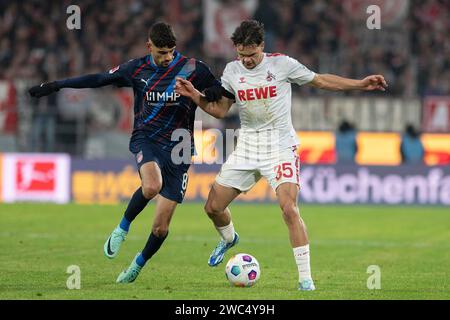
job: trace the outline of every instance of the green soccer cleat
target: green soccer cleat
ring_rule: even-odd
[[[137,257],[141,254],[139,253],[138,253],[133,260],[129,267],[125,270],[120,273],[116,281],[118,283],[131,283],[135,281],[139,274],[142,269],[142,267],[137,264],[136,261]]]
[[[104,253],[107,258],[112,259],[117,256],[118,253],[121,245],[124,240],[125,242],[125,238],[128,232],[125,231],[119,227],[116,227],[106,241],[104,245]]]
[[[298,290],[301,291],[314,291],[315,289],[315,287],[312,279],[304,279],[306,280],[302,280],[299,284],[299,286]]]

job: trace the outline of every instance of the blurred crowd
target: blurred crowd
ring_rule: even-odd
[[[394,27],[386,26],[388,12],[381,15],[382,31],[368,31],[364,22],[349,18],[349,13],[343,8],[345,2],[354,4],[359,1],[332,0],[328,1],[295,1],[283,0],[279,1],[261,0],[260,6],[255,15],[257,19],[264,22],[273,51],[286,52],[300,58],[305,64],[322,73],[333,73],[354,78],[373,73],[385,75],[390,85],[389,94],[407,97],[432,94],[437,95],[450,94],[450,0],[410,0],[408,13],[400,24]],[[377,32],[385,37],[376,39]]]
[[[19,2],[0,0],[0,79],[21,78],[38,78],[42,72],[50,79],[66,77],[87,73],[103,71],[132,58],[147,54],[145,44],[149,27],[157,20],[164,20],[172,24],[178,37],[177,47],[183,54],[215,63],[214,70],[219,77],[226,60],[208,56],[203,48],[203,0],[79,0],[75,3],[80,7],[82,29],[78,30],[67,30],[66,21],[69,15],[65,10],[73,3],[67,0],[57,1],[24,0]],[[286,0],[259,0],[253,16],[266,25],[266,51],[286,53],[296,58],[313,70],[357,78],[370,73],[384,73],[391,84],[390,92],[395,95],[406,96],[450,94],[450,2],[446,0],[411,0],[409,12],[402,27],[408,36],[406,47],[404,43],[382,46],[363,46],[342,4],[343,0],[304,0],[300,1]],[[221,0],[228,3],[233,0]]]
[[[191,1],[153,0],[149,1],[129,0],[108,1],[94,0],[80,0],[75,3],[81,8],[81,29],[68,30],[66,22],[70,14],[65,11],[73,1],[39,1],[27,0],[20,2],[5,1],[0,3],[0,63],[7,68],[1,68],[0,74],[1,78],[31,78],[43,70],[52,79],[108,70],[113,66],[146,54],[146,41],[149,27],[157,20],[164,19],[169,21],[176,20],[180,47],[187,49],[191,46],[191,41],[200,44],[202,40],[196,38],[198,33],[193,32],[201,25],[201,1]],[[175,7],[179,13],[184,12],[178,16],[173,9],[164,10]]]

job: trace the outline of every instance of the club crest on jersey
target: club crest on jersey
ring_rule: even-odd
[[[117,66],[109,70],[109,74],[111,74],[117,71],[120,67],[121,66]]]
[[[266,80],[269,82],[273,80],[276,80],[276,78],[274,74],[272,74],[268,69]]]

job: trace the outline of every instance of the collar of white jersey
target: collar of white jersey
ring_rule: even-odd
[[[255,68],[251,69],[246,68],[242,62],[243,61],[239,61],[240,65],[246,70],[249,71],[257,71],[262,68],[262,67],[265,63],[267,59],[266,58],[267,53],[263,52],[263,59],[261,61]]]

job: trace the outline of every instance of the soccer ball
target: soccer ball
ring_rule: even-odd
[[[261,273],[259,264],[255,257],[251,255],[245,253],[237,254],[230,258],[226,265],[225,272],[227,278],[232,285],[240,287],[249,287],[254,285],[259,278]]]

